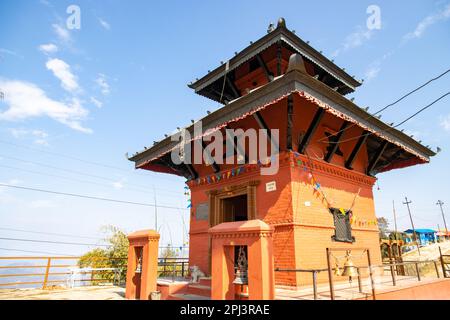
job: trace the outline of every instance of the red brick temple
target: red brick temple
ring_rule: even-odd
[[[372,190],[378,173],[429,162],[434,152],[411,137],[380,120],[346,97],[362,84],[288,29],[284,19],[280,19],[276,27],[269,29],[265,35],[204,76],[189,85],[196,93],[224,105],[202,119],[203,132],[188,143],[194,144],[214,132],[220,132],[225,138],[225,129],[279,129],[279,172],[275,175],[262,175],[261,170],[271,159],[258,159],[257,163],[225,164],[212,163],[192,164],[174,164],[170,153],[180,145],[169,136],[131,157],[136,168],[186,177],[191,194],[189,265],[196,265],[208,276],[211,272],[211,239],[208,229],[224,222],[260,219],[273,228],[273,251],[275,268],[288,269],[327,268],[326,248],[345,248],[360,247],[369,248],[373,264],[380,264],[379,237]],[[275,284],[296,287],[311,282],[310,275],[299,272],[275,272]],[[326,273],[319,274],[319,281],[325,281]],[[185,128],[193,135],[194,124]],[[271,136],[267,135],[267,143],[270,147]],[[202,141],[203,148],[207,148],[208,142]],[[246,145],[245,152],[246,158],[250,151]]]

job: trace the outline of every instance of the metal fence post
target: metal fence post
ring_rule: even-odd
[[[440,278],[439,270],[437,265],[437,261],[433,261],[435,267],[436,275],[437,273],[437,278]]]
[[[47,264],[44,278],[43,285],[42,289],[46,289],[49,275],[49,273],[51,265],[51,259],[50,256],[47,260]]]
[[[421,281],[420,270],[417,262],[415,262],[415,266],[417,274],[418,280],[419,281]]]
[[[369,249],[367,249],[367,256],[368,260],[369,274],[371,283],[372,291],[373,300],[376,300],[376,294],[375,287],[372,270],[372,266],[371,262],[370,253]]]
[[[317,295],[317,271],[313,271],[312,273],[313,277],[313,286],[314,300],[317,300],[318,296]]]
[[[396,286],[396,278],[394,270],[394,267],[395,263],[392,259],[391,261],[390,269],[391,273],[393,286]]]
[[[358,278],[358,282],[359,292],[362,293],[363,291],[362,285],[362,281],[361,276],[360,269],[361,268],[357,267]]]
[[[183,277],[184,278],[185,267],[184,269],[185,262],[184,261],[180,262],[182,263],[181,270],[181,277]]]
[[[333,279],[333,274],[330,261],[330,254],[331,256],[330,248],[328,248],[326,249],[327,255],[327,259],[328,273],[330,290],[330,294],[331,300],[335,300],[334,290]]]

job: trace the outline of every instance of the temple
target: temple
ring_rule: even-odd
[[[186,144],[200,143],[202,151],[208,150],[208,142],[204,138],[218,132],[227,140],[225,129],[268,129],[269,134],[262,138],[270,150],[273,140],[269,130],[279,128],[279,169],[276,175],[263,175],[260,171],[273,161],[273,157],[249,161],[249,146],[245,144],[244,159],[238,159],[238,151],[223,154],[223,159],[233,158],[235,163],[214,161],[199,163],[174,163],[170,153],[181,146],[169,136],[129,158],[137,169],[156,171],[185,177],[191,192],[190,241],[189,264],[197,266],[206,274],[211,274],[211,228],[224,222],[260,220],[273,228],[273,247],[274,267],[280,270],[322,268],[327,268],[326,248],[369,248],[372,262],[380,265],[379,235],[372,191],[378,173],[429,162],[434,152],[393,126],[385,123],[346,97],[362,84],[288,29],[282,17],[274,27],[270,27],[265,35],[201,78],[188,84],[196,93],[222,104],[222,107],[201,119],[203,132],[194,136],[194,122],[184,128],[194,137]],[[299,272],[275,271],[275,285],[298,287],[311,281],[310,275]],[[318,281],[325,281],[325,274],[320,273]],[[354,256],[355,263],[362,258]],[[212,151],[210,157],[218,157]]]

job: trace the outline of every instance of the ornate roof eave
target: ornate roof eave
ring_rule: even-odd
[[[187,85],[197,93],[214,82],[221,78],[227,73],[235,69],[272,45],[280,41],[285,43],[305,58],[321,68],[330,75],[343,83],[353,91],[362,84],[324,56],[324,55],[316,50],[293,33],[284,26],[279,26],[278,28],[264,36],[244,49],[229,60],[229,66],[227,71],[225,63],[221,65],[200,79]]]
[[[323,83],[304,73],[293,70],[269,83],[254,90],[248,94],[237,99],[201,119],[203,130],[203,137],[223,127],[229,122],[237,121],[255,112],[275,103],[296,92],[305,98],[331,113],[373,133],[377,137],[388,141],[427,162],[429,161],[429,157],[434,156],[435,152],[424,146],[409,136],[385,123],[358,106]],[[129,160],[135,162],[137,168],[141,167],[150,162],[175,149],[178,145],[178,141],[172,141],[170,136],[147,149],[129,158]],[[193,136],[194,123],[185,129]],[[201,138],[193,137],[192,141]]]

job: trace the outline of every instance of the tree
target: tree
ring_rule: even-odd
[[[88,267],[95,268],[116,268],[121,270],[121,279],[123,279],[126,272],[129,242],[126,234],[117,227],[109,225],[102,227],[102,231],[106,234],[105,242],[110,244],[105,248],[96,248],[88,252],[81,257],[78,262],[80,268]],[[110,272],[101,272],[96,275],[101,279],[113,279],[114,274]]]
[[[387,232],[388,234],[388,228],[389,224],[387,219],[383,217],[378,217],[377,220],[379,229],[379,233],[380,239],[387,239],[388,237]]]

